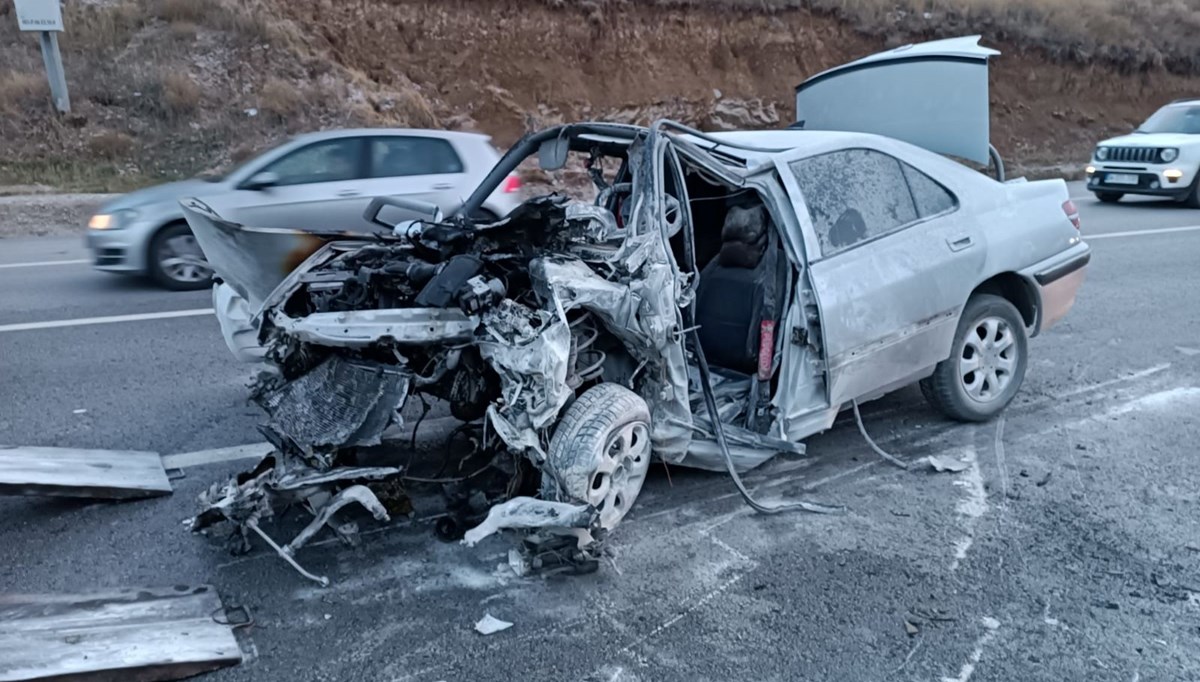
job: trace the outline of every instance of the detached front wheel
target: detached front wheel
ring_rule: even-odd
[[[969,422],[986,421],[1001,412],[1011,401],[1019,390],[1026,372],[1028,339],[1024,322],[1019,312],[1011,302],[999,296],[984,294],[972,297],[964,308],[955,337],[952,356],[938,365],[933,375],[921,382],[922,392],[931,405],[953,419]]]
[[[565,501],[590,504],[598,510],[601,527],[607,530],[616,526],[628,512],[640,492],[649,468],[651,452],[649,407],[640,396],[618,384],[602,383],[585,392],[567,408],[552,437],[547,454],[548,484],[551,489],[557,480],[556,496]]]

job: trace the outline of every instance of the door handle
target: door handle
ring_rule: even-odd
[[[968,235],[947,239],[947,243],[951,251],[955,252],[963,250],[973,245],[973,237]]]
[[[451,189],[455,186],[450,183],[440,183],[433,185],[432,189],[437,190],[447,190]]]
[[[359,196],[360,192],[357,190],[349,189],[337,191],[337,197],[350,197]]]

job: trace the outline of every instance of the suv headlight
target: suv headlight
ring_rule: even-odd
[[[1109,148],[1101,146],[1096,149],[1095,154],[1095,158],[1098,160],[1103,161],[1107,159],[1109,154]]]
[[[1176,148],[1165,148],[1160,150],[1160,158],[1162,162],[1169,163],[1177,159],[1180,151]]]

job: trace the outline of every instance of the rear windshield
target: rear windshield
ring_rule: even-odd
[[[1154,114],[1139,127],[1136,132],[1143,133],[1169,133],[1200,134],[1200,105],[1196,106],[1170,106],[1162,108]]]

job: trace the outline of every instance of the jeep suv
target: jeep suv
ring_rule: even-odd
[[[1131,134],[1102,141],[1094,151],[1092,164],[1087,167],[1088,187],[1101,202],[1114,203],[1127,194],[1136,194],[1169,197],[1185,203],[1192,208],[1200,208],[1200,98],[1174,101],[1158,110]]]

